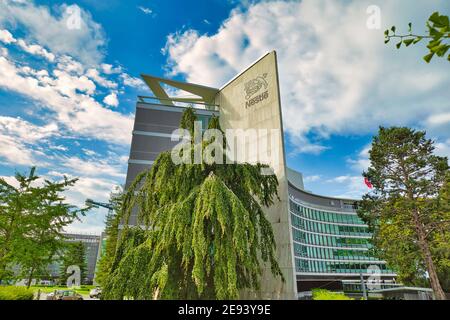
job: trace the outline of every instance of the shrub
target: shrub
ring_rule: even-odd
[[[0,286],[0,300],[33,300],[33,290],[18,286]]]
[[[313,300],[355,300],[352,298],[348,297],[342,293],[338,293],[323,289],[314,289],[313,288],[312,293]]]

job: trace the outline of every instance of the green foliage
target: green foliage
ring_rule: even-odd
[[[11,265],[18,265],[21,269],[21,275],[31,280],[35,274],[38,278],[46,273],[46,267],[53,259],[59,250],[64,247],[64,243],[62,234],[65,227],[77,219],[79,215],[83,215],[87,209],[78,209],[64,202],[65,198],[61,196],[62,192],[76,183],[77,179],[67,179],[65,176],[63,182],[54,182],[46,180],[42,182],[38,181],[39,177],[35,173],[35,168],[31,168],[29,175],[17,173],[15,177],[17,186],[8,184],[5,180],[0,178],[0,280],[12,278]]]
[[[271,225],[264,215],[262,206],[271,206],[277,196],[278,181],[275,175],[267,176],[261,174],[262,165],[238,164],[223,165],[209,164],[185,164],[175,165],[172,161],[170,152],[163,152],[158,157],[150,170],[139,175],[129,188],[123,199],[122,216],[127,223],[133,210],[137,211],[138,223],[146,227],[126,228],[122,231],[112,267],[102,295],[104,299],[237,299],[242,289],[259,289],[262,264],[269,263],[273,274],[284,280],[274,256],[275,242]],[[187,109],[182,118],[181,127],[189,129],[196,118],[192,109]],[[219,122],[212,118],[210,128],[220,129]]]
[[[121,210],[122,196],[122,190],[117,190],[119,191],[111,193],[109,204],[113,206],[113,210],[107,214],[105,225],[106,223],[105,231],[106,239],[105,251],[98,262],[95,275],[95,282],[103,287],[110,272],[112,267],[116,250],[119,232],[119,226],[121,218],[120,214]]]
[[[404,128],[394,127],[390,128],[380,128],[378,136],[374,137],[370,154],[371,167],[364,174],[374,186],[374,191],[364,196],[360,206],[359,214],[363,220],[367,222],[373,233],[373,242],[379,255],[383,258],[398,272],[399,280],[407,284],[423,283],[423,279],[427,273],[430,277],[430,281],[435,293],[439,296],[440,287],[437,274],[446,274],[448,270],[449,255],[450,217],[448,209],[448,182],[449,170],[447,158],[433,155],[434,148],[432,140],[426,139],[425,132]]]
[[[450,172],[447,172],[445,182],[439,193],[436,205],[436,211],[435,217],[444,221],[447,221],[447,229],[441,230],[438,232],[433,232],[432,237],[434,245],[432,248],[433,252],[432,253],[434,257],[436,257],[437,270],[440,281],[445,292],[450,292],[450,233],[449,229],[450,229],[448,221],[450,220]]]
[[[0,286],[0,300],[33,300],[34,294],[33,295],[33,290],[18,286]]]
[[[450,32],[449,17],[444,15],[440,15],[439,12],[434,12],[429,18],[427,22],[428,34],[426,35],[417,35],[412,33],[412,24],[408,23],[408,34],[400,35],[396,34],[396,28],[394,25],[392,28],[385,31],[385,43],[387,43],[394,38],[400,39],[396,46],[399,50],[403,43],[407,48],[411,45],[415,45],[425,39],[429,40],[427,47],[429,49],[429,53],[423,58],[428,64],[436,54],[439,57],[444,57],[450,48],[449,40],[450,38]],[[447,58],[450,63],[450,53]]]
[[[355,300],[352,298],[348,297],[342,293],[338,293],[323,289],[313,289],[312,292],[313,300]]]
[[[81,241],[77,241],[79,242],[68,243],[63,251],[63,256],[62,254],[59,276],[60,281],[62,284],[66,284],[67,280],[70,275],[67,272],[68,267],[72,265],[80,266],[80,271],[81,281],[85,280],[87,267],[86,260],[85,246]]]

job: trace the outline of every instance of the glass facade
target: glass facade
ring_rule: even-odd
[[[353,206],[340,212],[315,208],[290,199],[289,204],[291,217],[296,273],[335,274],[366,274],[370,268],[377,267],[382,274],[391,274],[394,272],[388,269],[385,263],[371,254],[370,233],[367,226],[357,215]]]

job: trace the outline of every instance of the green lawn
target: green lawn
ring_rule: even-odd
[[[56,290],[71,290],[65,286],[47,286],[37,285],[35,286],[31,286],[30,288],[35,291],[42,290],[40,291],[44,293],[48,293],[52,292]],[[74,290],[78,293],[84,295],[85,295],[89,294],[90,290],[96,287],[92,285],[82,285],[81,288],[75,289]]]

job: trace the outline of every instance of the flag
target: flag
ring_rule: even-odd
[[[364,180],[364,182],[369,189],[372,189],[373,187],[372,183],[371,183],[367,177],[365,177]]]

